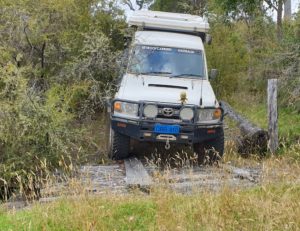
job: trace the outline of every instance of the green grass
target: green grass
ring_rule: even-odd
[[[1,231],[4,230],[14,230],[15,226],[14,226],[12,218],[7,214],[3,212],[0,212],[0,229]]]
[[[35,205],[32,209],[24,211],[20,211],[14,214],[0,213],[0,230],[55,230],[59,231],[70,230],[95,230],[147,230],[150,228],[155,226],[155,217],[156,211],[155,204],[148,200],[144,200],[131,198],[122,198],[122,200],[118,200],[118,198],[101,198],[97,199],[84,197],[77,200],[65,199],[49,205]]]
[[[278,107],[278,114],[279,136],[284,139],[290,139],[294,140],[300,138],[300,114],[296,112],[286,108]],[[252,104],[241,103],[237,104],[234,104],[236,110],[241,113],[252,122],[263,128],[267,129],[268,125],[267,109],[266,105],[262,104]]]
[[[154,190],[149,196],[141,195],[114,196],[90,197],[83,196],[76,199],[65,198],[55,203],[43,205],[37,205],[28,210],[11,213],[0,213],[0,230],[52,230],[56,231],[71,230],[151,230],[296,230],[300,229],[300,206],[299,202],[300,194],[300,186],[285,185],[274,186],[270,185],[248,190],[237,191],[226,189],[219,193],[213,193],[205,192],[188,196],[177,194],[164,189]]]

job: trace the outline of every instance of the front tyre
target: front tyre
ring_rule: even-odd
[[[221,129],[218,129],[217,137],[211,140],[206,141],[202,143],[200,143],[194,144],[194,151],[198,156],[198,160],[199,164],[213,164],[218,162],[223,157],[224,151],[224,132],[223,128],[219,128]]]
[[[110,128],[110,148],[109,157],[112,159],[117,160],[121,160],[125,159],[129,157],[130,149],[130,137],[127,136],[114,131]]]

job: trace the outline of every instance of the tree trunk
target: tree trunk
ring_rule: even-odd
[[[284,19],[286,20],[290,20],[292,15],[292,11],[291,0],[285,0],[284,7]]]
[[[277,88],[278,80],[276,79],[269,79],[268,82],[268,106],[269,130],[269,148],[272,154],[275,154],[279,146],[278,135],[278,118],[277,99]]]
[[[279,41],[282,40],[283,35],[282,30],[282,22],[283,6],[283,1],[285,0],[278,0],[277,18],[277,37]]]

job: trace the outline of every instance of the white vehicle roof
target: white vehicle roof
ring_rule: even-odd
[[[188,14],[169,13],[165,12],[153,11],[136,11],[129,17],[128,22],[130,26],[134,26],[152,29],[169,30],[179,31],[186,32],[197,32],[208,33],[209,28],[209,24],[201,17]]]
[[[154,46],[169,47],[181,48],[197,50],[204,50],[204,48],[203,43],[201,38],[197,36],[184,34],[176,33],[163,32],[151,31],[137,31],[135,35],[134,44],[137,45],[137,44],[144,45]]]

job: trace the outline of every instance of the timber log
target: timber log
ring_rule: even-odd
[[[222,100],[221,105],[224,110],[225,115],[226,115],[231,119],[235,121],[239,127],[241,136],[237,137],[236,141],[238,149],[238,152],[243,155],[255,154],[257,153],[262,154],[266,153],[268,144],[268,132],[252,123],[244,117],[242,116],[238,113],[227,103],[223,101]]]

